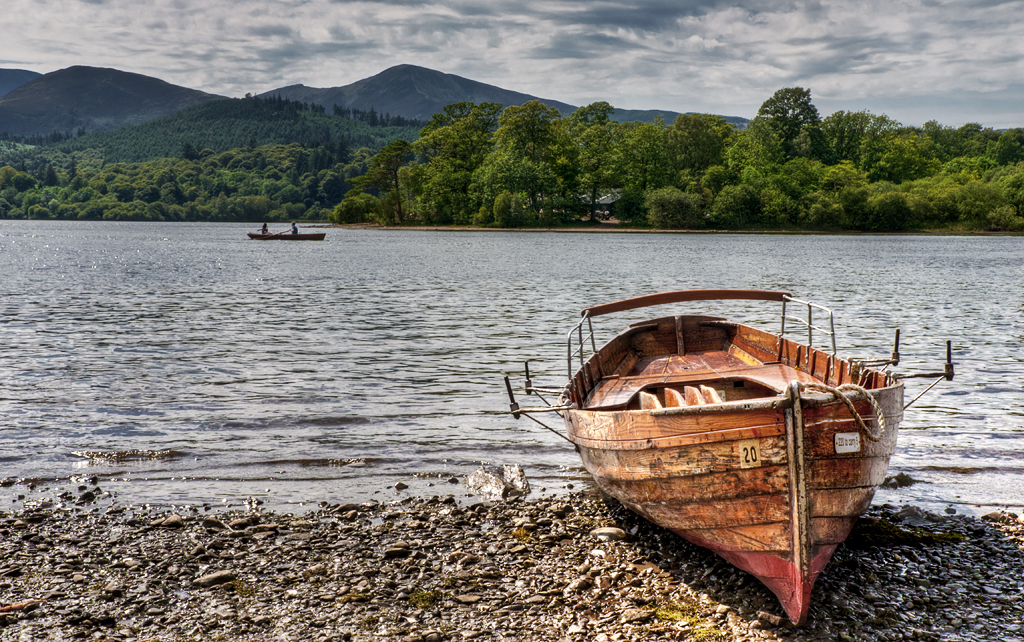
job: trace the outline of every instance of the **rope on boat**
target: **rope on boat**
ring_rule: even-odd
[[[849,383],[834,387],[822,383],[812,382],[799,382],[800,389],[815,390],[833,395],[846,406],[857,425],[865,434],[870,441],[877,442],[884,436],[886,428],[883,410],[869,391],[861,386]],[[878,426],[877,431],[872,430],[855,408],[847,393],[863,394],[871,404],[876,416]]]

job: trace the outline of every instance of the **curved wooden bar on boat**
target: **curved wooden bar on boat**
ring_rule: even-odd
[[[887,373],[862,367],[824,351],[755,328],[700,314],[659,317],[633,324],[595,351],[572,377],[560,403],[574,406],[562,412],[568,435],[599,488],[645,518],[715,552],[740,569],[751,572],[776,594],[793,623],[805,621],[814,582],[884,479],[902,418],[903,383]],[[714,299],[792,300],[786,292],[699,290],[656,294],[585,309],[584,317],[668,303]],[[861,421],[852,414],[839,395],[846,396]]]

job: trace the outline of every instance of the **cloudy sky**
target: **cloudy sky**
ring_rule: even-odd
[[[0,26],[0,68],[23,68],[43,73],[74,65],[112,67],[223,95],[239,96],[297,83],[318,87],[342,86],[398,64],[415,64],[538,96],[581,105],[602,99],[623,108],[705,112],[752,117],[761,103],[780,87],[808,87],[822,116],[837,110],[869,110],[915,126],[932,119],[951,126],[973,121],[998,128],[1024,125],[1024,1],[974,0],[618,0],[613,2],[560,0],[476,0],[427,2],[416,0],[124,0],[4,0]]]

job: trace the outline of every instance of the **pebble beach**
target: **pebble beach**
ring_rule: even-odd
[[[107,640],[111,641],[286,640],[306,641],[393,640],[424,642],[471,640],[692,640],[696,641],[759,640],[975,640],[1024,641],[1024,524],[1016,514],[995,513],[981,517],[930,514],[910,507],[874,506],[839,549],[815,586],[808,623],[791,626],[773,595],[754,578],[705,551],[589,493],[534,499],[470,503],[448,496],[327,505],[299,516],[251,509],[219,513],[199,507],[168,510],[117,504],[91,505],[100,488],[79,488],[78,501],[0,512],[0,640]]]

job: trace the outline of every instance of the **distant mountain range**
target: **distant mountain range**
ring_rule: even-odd
[[[226,98],[171,84],[152,77],[112,69],[76,66],[42,75],[29,71],[0,69],[0,132],[20,136],[46,135],[54,132],[107,131],[173,114],[192,106]],[[509,90],[414,65],[398,65],[373,76],[342,87],[320,88],[292,85],[266,92],[260,96],[279,96],[293,100],[322,105],[329,115],[334,105],[421,120],[427,120],[446,105],[456,102],[496,102],[506,106],[538,100],[567,114],[577,109],[573,105]],[[670,123],[679,112],[652,110],[616,110],[612,118],[621,121],[653,121],[657,116]],[[725,117],[741,128],[748,122],[744,117]]]
[[[432,115],[441,111],[446,105],[458,102],[496,102],[504,106],[519,105],[538,99],[547,106],[556,108],[565,116],[578,109],[574,105],[517,92],[457,76],[413,65],[404,64],[392,67],[376,75],[341,87],[325,88],[314,88],[303,85],[291,85],[259,94],[264,97],[279,95],[284,98],[323,105],[329,114],[334,105],[366,111],[373,109],[382,114],[386,113],[428,121]],[[637,110],[615,109],[611,117],[618,121],[637,121],[650,122],[659,117],[670,124],[680,112],[661,110]],[[728,121],[743,128],[749,120],[741,117],[725,117]]]
[[[262,97],[278,95],[293,100],[316,103],[325,107],[329,114],[334,105],[367,111],[372,108],[381,114],[388,113],[426,121],[449,104],[460,102],[496,102],[504,106],[519,105],[539,98],[533,96],[474,81],[454,75],[412,65],[397,65],[376,75],[345,86],[319,89],[297,84],[265,92]],[[563,113],[571,113],[577,107],[554,100],[538,99],[548,106],[557,108]]]
[[[0,98],[41,75],[40,73],[26,70],[16,69],[0,69]]]
[[[36,77],[0,98],[0,131],[15,135],[43,135],[53,132],[100,131],[116,129],[126,125],[137,124],[175,113],[192,106],[224,97],[178,86],[148,76],[104,68],[75,66]]]

